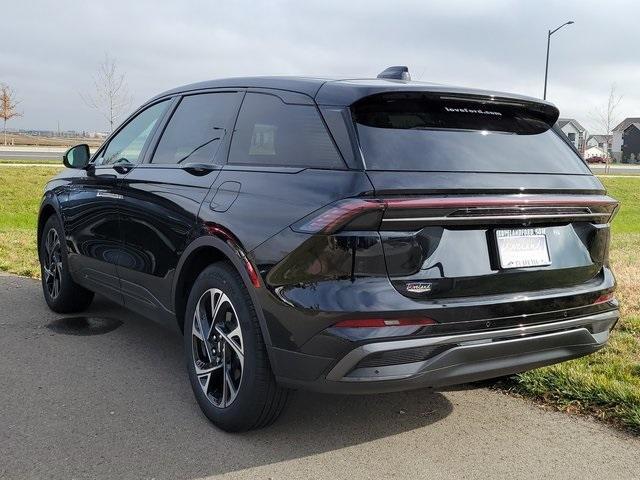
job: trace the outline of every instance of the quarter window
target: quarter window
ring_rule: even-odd
[[[167,100],[149,107],[140,113],[135,117],[112,138],[103,152],[96,162],[99,165],[106,165],[118,163],[137,163],[141,160],[140,155],[148,139],[156,124],[166,111],[169,101]]]
[[[237,164],[275,166],[297,166],[313,168],[345,169],[345,165],[335,147],[315,106],[285,104],[281,99],[273,95],[266,94],[248,93],[243,102],[235,129],[229,156],[229,163]]]
[[[152,159],[152,163],[159,164],[202,163],[224,163],[215,158],[227,133],[230,132],[241,97],[238,92],[221,92],[206,94],[192,95],[183,98],[170,120],[164,132]]]

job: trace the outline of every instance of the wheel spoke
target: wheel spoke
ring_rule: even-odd
[[[55,238],[55,231],[54,229],[50,229],[47,235],[47,239],[45,243],[45,249],[47,253],[47,254],[50,258],[53,249]]]
[[[214,293],[211,294],[211,313],[212,311],[210,329],[207,338],[210,338],[212,332],[216,322],[217,317],[220,311],[221,306],[228,301],[227,295],[221,292],[217,295]]]
[[[199,310],[199,306],[200,305],[196,306],[195,314],[194,315],[195,319],[192,331],[193,333],[199,340],[204,341],[204,336]]]
[[[237,326],[230,332],[227,335],[230,339],[237,338],[241,339],[242,338],[241,329],[238,323]]]
[[[237,395],[237,391],[229,374],[228,368],[224,368],[224,379],[226,386],[227,384],[228,397],[229,395],[228,402],[230,403],[234,400],[236,395]]]
[[[209,388],[209,384],[211,379],[211,373],[207,373],[209,374],[199,375],[198,377],[201,387],[206,395],[208,395]]]
[[[243,349],[224,332],[222,330],[217,324],[214,328],[215,328],[217,332],[225,341],[225,345],[228,344],[231,346],[238,357],[242,367],[244,364],[244,356]]]
[[[62,271],[63,267],[62,262],[57,262],[55,265],[55,270],[56,268],[57,276],[60,278],[58,279],[62,279]]]
[[[196,373],[197,375],[201,375],[210,374],[222,368],[222,364],[219,364],[215,365],[210,366],[212,367],[202,368],[196,365]]]
[[[47,281],[48,282],[51,277],[53,274],[54,273],[50,270],[43,264],[43,270],[45,274],[45,281]]]
[[[223,391],[221,401],[221,405],[223,408],[227,406],[228,396],[228,388],[226,380],[226,346],[227,345],[223,346],[223,355],[222,359],[223,371],[224,373],[222,382],[223,384]]]
[[[203,330],[202,322],[199,310],[199,306],[197,306],[195,314],[198,326],[200,330],[200,337],[196,334],[195,336],[201,340],[204,345],[207,357],[208,363],[212,363],[214,359],[214,356],[209,343],[206,339],[208,336],[208,332],[206,335],[204,328]],[[195,327],[194,329],[194,333],[195,335]]]

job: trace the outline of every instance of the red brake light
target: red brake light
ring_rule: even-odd
[[[605,294],[601,295],[595,300],[594,304],[599,304],[608,302],[612,300],[613,300],[614,296],[613,292],[612,292]]]
[[[351,319],[338,322],[332,327],[343,328],[370,328],[393,327],[416,326],[431,325],[436,323],[433,319],[427,318],[402,318],[398,319]]]

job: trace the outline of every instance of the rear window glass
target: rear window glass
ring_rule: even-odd
[[[298,166],[316,168],[344,169],[345,165],[330,137],[316,107],[309,105],[294,105],[286,104],[278,97],[266,94],[248,93],[243,102],[236,125],[229,156],[229,163],[266,166]]]
[[[557,114],[553,108],[546,105],[475,97],[462,97],[415,93],[394,93],[369,97],[355,104],[352,111],[367,169],[378,170],[556,173],[587,174],[591,172],[579,157],[550,127]]]
[[[152,163],[157,164],[202,163],[225,163],[215,156],[219,153],[220,146],[231,127],[242,95],[234,92],[220,92],[187,96],[182,99],[167,126],[153,156]]]

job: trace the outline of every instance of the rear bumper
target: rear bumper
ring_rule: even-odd
[[[606,312],[573,319],[498,330],[414,339],[371,343],[360,346],[350,351],[331,368],[328,373],[313,381],[290,380],[279,378],[280,382],[288,386],[332,393],[375,393],[427,387],[439,387],[482,380],[517,373],[583,356],[597,351],[606,344],[611,329],[619,318],[618,309]],[[398,363],[398,358],[410,358],[417,349],[434,352],[433,356],[408,363]],[[390,352],[395,360],[384,366],[385,355]],[[374,366],[367,359],[378,358]]]

